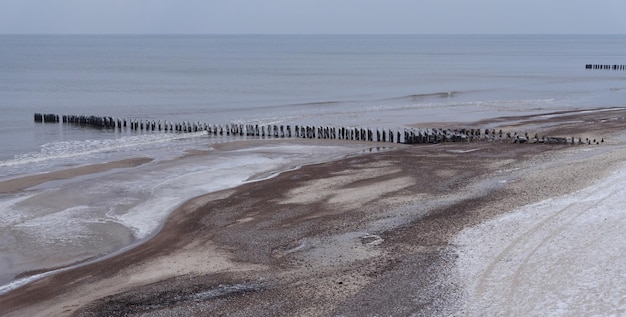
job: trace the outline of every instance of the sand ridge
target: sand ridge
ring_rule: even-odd
[[[16,191],[52,181],[72,178],[81,175],[99,173],[118,168],[132,168],[152,161],[154,159],[148,158],[132,158],[123,160],[97,164],[93,164],[77,167],[39,174],[0,181],[0,194],[4,194],[16,192]]]

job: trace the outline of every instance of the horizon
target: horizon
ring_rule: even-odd
[[[103,36],[624,36],[626,33],[0,33],[0,36],[91,36],[96,35]]]

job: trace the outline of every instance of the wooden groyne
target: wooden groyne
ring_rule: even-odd
[[[173,122],[158,120],[150,120],[126,119],[103,116],[63,115],[34,113],[34,121],[38,123],[59,123],[97,129],[117,129],[121,131],[187,133],[207,131],[208,135],[219,136],[231,136],[265,138],[291,138],[326,139],[395,143],[410,144],[432,144],[450,142],[473,142],[488,141],[495,142],[557,144],[591,144],[591,140],[573,137],[569,138],[544,136],[540,137],[536,134],[531,137],[528,133],[520,134],[491,129],[465,128],[452,129],[412,128],[393,129],[385,128],[342,127],[299,125],[215,124],[185,121],[179,122]]]
[[[34,116],[34,121],[40,123],[58,123],[59,121],[59,115],[53,114],[47,114],[35,113]]]
[[[626,65],[622,65],[612,64],[614,65],[606,64],[586,64],[585,67],[586,69],[597,70],[626,70]]]

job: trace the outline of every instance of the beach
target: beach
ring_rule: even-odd
[[[254,180],[192,197],[169,214],[155,235],[114,255],[72,266],[60,265],[25,273],[20,277],[37,276],[31,282],[0,295],[0,314],[8,316],[171,316],[178,315],[215,316],[339,316],[616,315],[625,314],[624,236],[626,221],[622,204],[626,185],[624,172],[626,110],[617,108],[491,119],[471,124],[547,135],[588,139],[590,144],[515,144],[505,141],[414,145],[337,141],[337,147],[350,142],[351,150],[331,151],[335,156],[294,166],[280,165],[259,173]],[[114,167],[134,169],[150,161],[139,158],[113,166],[97,165],[46,176],[32,177],[0,186],[5,192],[56,180],[81,176]],[[273,152],[277,144],[262,140],[217,144],[224,151]],[[327,141],[281,140],[300,151]]]

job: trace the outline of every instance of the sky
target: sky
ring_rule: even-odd
[[[380,0],[132,0],[0,0],[0,34],[626,34],[626,0]]]

